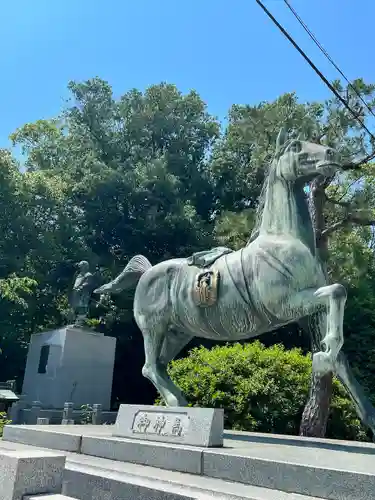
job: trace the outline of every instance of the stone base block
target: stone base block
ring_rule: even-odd
[[[112,436],[135,439],[180,444],[202,447],[221,447],[223,443],[224,414],[222,409],[175,407],[164,407],[133,405],[121,405],[117,417]]]
[[[74,498],[66,496],[67,495],[55,494],[49,494],[45,495],[41,495],[33,496],[35,495],[29,496],[25,496],[23,500],[78,500]]]
[[[66,472],[66,483],[64,493],[81,500],[233,500],[322,500],[309,496],[291,495],[246,485],[237,484],[190,474],[161,470],[156,468],[112,462],[85,457],[85,463],[80,464],[76,463],[68,466]]]
[[[69,325],[53,330],[33,334],[30,340],[22,391],[24,402],[29,405],[38,400],[43,403],[43,407],[58,410],[63,408],[69,394],[71,394],[73,407],[77,409],[86,404],[101,404],[103,412],[111,408],[111,394],[116,344],[116,339],[84,328],[73,328]],[[36,418],[26,422],[36,424]],[[39,373],[39,367],[43,368],[43,373]]]
[[[1,450],[0,455],[0,484],[1,500],[23,500],[24,496],[28,495],[44,493],[60,493],[62,488],[63,475],[66,457],[45,451],[35,450]]]
[[[79,426],[36,426],[14,425],[8,425],[4,427],[3,436],[3,441],[9,441],[15,443],[30,445],[50,449],[79,453],[81,445],[81,433],[76,434],[68,431],[71,429],[74,430]]]
[[[146,441],[133,440],[115,437],[106,437],[82,436],[81,453],[84,455],[131,463],[156,467],[163,469],[184,472],[194,474],[202,474],[202,465],[203,448],[165,443],[158,443]]]

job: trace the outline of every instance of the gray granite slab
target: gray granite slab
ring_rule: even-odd
[[[78,500],[71,497],[69,497],[65,495],[57,494],[49,494],[45,495],[36,495],[38,496],[31,495],[33,496],[26,495],[23,500]]]
[[[66,451],[79,452],[81,443],[81,433],[75,434],[69,432],[65,432],[59,429],[60,426],[34,426],[12,425],[8,425],[4,427],[3,440],[18,443],[33,445],[33,446]]]
[[[224,448],[220,450],[203,450],[203,474],[209,476],[251,485],[334,500],[364,500],[375,498],[375,456],[371,454],[363,454],[334,450],[269,444],[227,440],[224,445],[230,444],[231,448]]]
[[[22,500],[26,494],[51,493],[61,493],[63,475],[66,457],[62,455],[52,453],[42,450],[34,450],[1,450],[0,455],[0,496],[1,500]]]
[[[228,441],[235,441],[248,442],[278,445],[284,445],[300,447],[315,448],[319,448],[323,449],[353,452],[365,454],[375,454],[375,443],[343,440],[320,438],[315,438],[302,436],[249,432],[230,430],[224,430],[224,439]]]
[[[23,432],[30,431],[23,439],[24,444],[0,441],[0,452],[2,446],[30,448],[36,431],[46,433],[69,434],[80,438],[80,453],[67,451],[67,469],[84,474],[82,482],[91,481],[90,477],[96,473],[102,484],[112,484],[110,474],[116,470],[126,482],[140,481],[137,488],[143,488],[146,496],[149,479],[171,482],[182,487],[182,493],[186,494],[187,481],[192,485],[203,481],[206,494],[215,490],[215,499],[220,498],[219,492],[226,490],[228,484],[232,484],[229,499],[242,487],[240,498],[296,500],[308,496],[337,500],[375,499],[375,457],[372,444],[319,440],[311,444],[306,438],[240,433],[226,431],[225,435],[232,438],[224,440],[224,448],[191,447],[186,445],[113,437],[110,426],[23,426]],[[162,498],[163,485],[154,490],[150,498]],[[131,496],[137,487],[122,485],[120,489]],[[243,491],[260,491],[262,495],[246,496]],[[73,491],[68,490],[63,492],[74,497]]]
[[[202,470],[201,468],[203,448],[185,446],[162,443],[158,443],[120,438],[109,438],[105,437],[83,436],[82,440],[81,453],[92,456],[100,457],[123,462],[128,462],[161,468],[173,471],[178,471],[195,474],[201,474]]]
[[[96,500],[134,500],[140,498],[158,499],[164,500],[167,494],[170,499],[192,498],[202,500],[206,499],[227,500],[318,500],[315,497],[300,495],[238,483],[234,483],[214,478],[145,466],[133,463],[128,463],[69,452],[62,452],[67,456],[62,493],[69,496],[80,500],[91,499],[94,492]],[[34,447],[24,444],[0,441],[0,449],[11,449],[34,450]],[[95,488],[91,487],[93,478],[96,478]],[[157,442],[154,446],[161,446]],[[94,430],[92,426],[90,432]]]
[[[99,458],[81,455],[76,458],[68,460],[64,481],[63,492],[81,500],[120,500],[143,500],[182,500],[186,499],[209,500],[319,500],[314,497],[288,493],[241,484],[237,484],[217,479],[148,467],[135,464],[116,462]]]
[[[223,429],[224,415],[222,409],[199,408],[187,408],[146,406],[138,405],[121,405],[117,417],[112,436],[134,439],[180,444],[204,447],[221,447],[223,442]]]

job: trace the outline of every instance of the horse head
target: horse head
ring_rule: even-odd
[[[278,136],[276,144],[276,150],[274,166],[276,177],[292,182],[300,179],[305,182],[312,180],[316,176],[321,175],[328,177],[333,176],[336,171],[340,169],[339,156],[335,150],[327,146],[315,143],[305,140],[299,137],[295,139],[289,139],[285,130],[281,129]]]
[[[300,138],[289,138],[285,130],[281,129],[277,138],[275,155],[264,183],[257,212],[257,220],[248,244],[255,240],[261,232],[274,235],[286,234],[302,240],[307,244],[314,254],[315,238],[305,193],[304,186],[318,176],[332,177],[340,168],[339,155],[333,148]]]

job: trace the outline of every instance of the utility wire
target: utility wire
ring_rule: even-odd
[[[297,20],[311,38],[328,60],[340,74],[344,79],[360,100],[365,106],[371,114],[375,117],[375,114],[371,108],[354,86],[352,84],[343,72],[324,48],[317,39],[316,37],[304,22],[289,2],[288,0],[284,0],[284,2]]]
[[[375,137],[359,117],[357,113],[353,111],[346,101],[333,86],[322,73],[295,41],[271,13],[263,4],[260,0],[255,0],[256,2],[282,33],[289,41],[321,79],[327,86],[331,91],[350,113],[354,118],[369,135],[375,144]],[[359,164],[352,165],[352,168],[370,160],[375,158],[375,150],[374,152],[358,163]]]

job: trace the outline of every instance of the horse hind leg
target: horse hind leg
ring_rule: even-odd
[[[159,318],[153,318],[153,322],[147,322],[144,316],[137,316],[136,321],[143,335],[144,341],[145,363],[142,369],[143,376],[149,380],[155,387],[165,402],[167,406],[185,406],[186,402],[182,395],[181,391],[177,388],[168,375],[165,368],[165,364],[161,362],[160,358],[162,349],[168,330],[168,325]]]
[[[171,383],[173,387],[173,391],[177,401],[177,406],[187,406],[188,403],[180,390],[171,380],[167,371],[168,363],[173,360],[184,347],[189,343],[193,336],[173,329],[170,329],[165,336],[162,347],[160,355],[160,362],[164,377],[166,379]]]
[[[193,335],[190,335],[183,332],[178,331],[174,329],[170,329],[168,333],[165,337],[161,351],[160,360],[163,365],[167,367],[168,363],[174,359],[189,342],[193,339]]]

